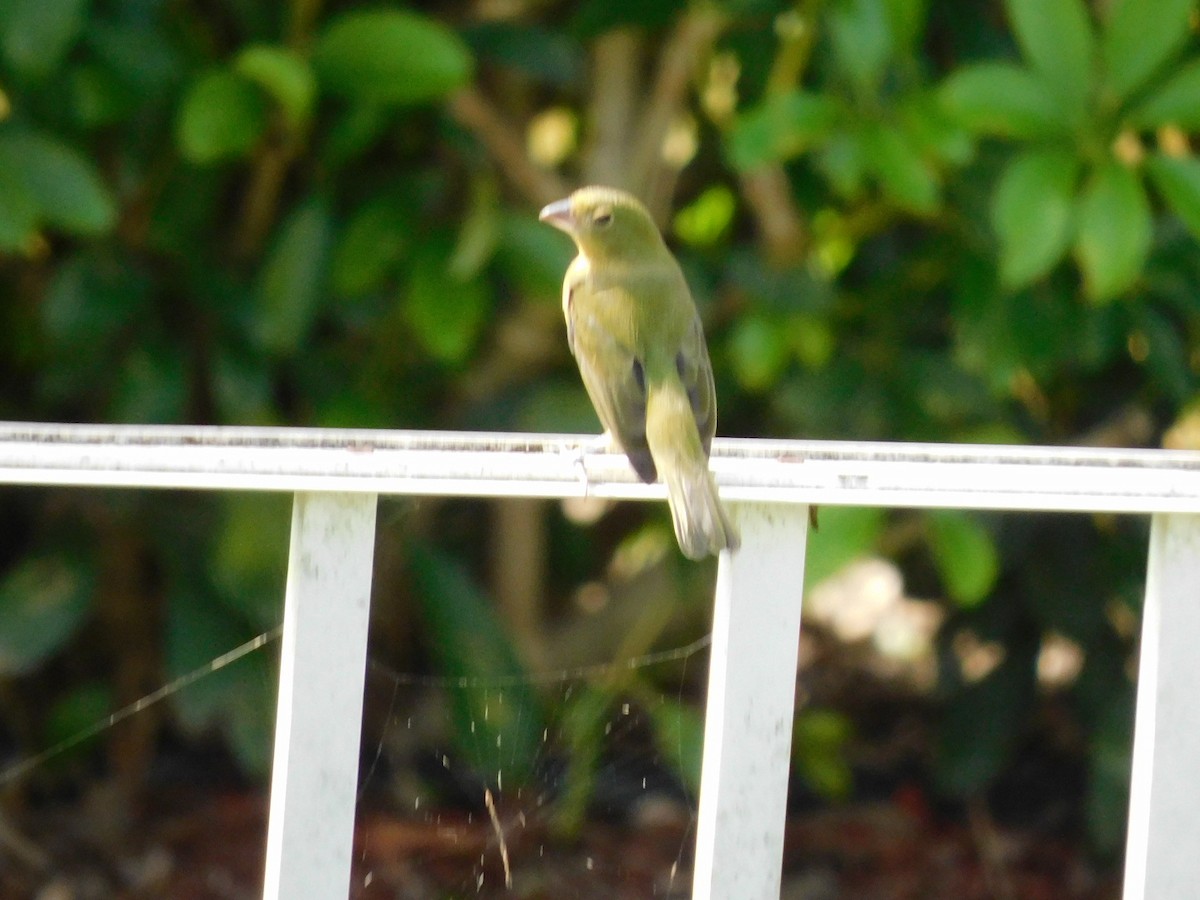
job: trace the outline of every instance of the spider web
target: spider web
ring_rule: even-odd
[[[380,734],[364,752],[352,897],[428,897],[683,898],[690,894],[690,857],[695,825],[695,799],[680,769],[693,751],[694,732],[661,724],[675,720],[698,667],[688,664],[708,647],[707,636],[685,646],[621,662],[519,676],[484,679],[456,679],[405,675],[373,661],[368,672],[368,690],[388,694]],[[517,723],[536,716],[543,723],[531,758],[521,758],[490,718]],[[455,732],[450,726],[457,692],[472,692],[480,716]],[[646,688],[656,672],[675,680],[674,694]],[[532,696],[542,708],[555,711],[543,720],[537,710],[521,708]],[[638,681],[629,688],[629,672],[637,671]]]

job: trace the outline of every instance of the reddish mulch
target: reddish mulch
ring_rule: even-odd
[[[641,826],[590,822],[573,842],[554,837],[546,816],[524,816],[520,810],[497,810],[512,879],[507,887],[497,829],[487,812],[433,811],[409,819],[380,812],[362,813],[358,822],[350,896],[362,900],[444,900],[449,897],[536,900],[631,900],[690,897],[690,855],[695,825],[685,810],[649,815]],[[928,813],[915,791],[901,791],[887,802],[858,803],[793,817],[787,824],[783,900],[1110,900],[1120,897],[1119,872],[1096,867],[1076,843],[999,827],[978,815],[951,821]],[[93,799],[58,813],[37,812],[0,822],[0,898],[58,900],[169,898],[176,900],[228,900],[261,896],[266,803],[260,794],[202,794],[173,798],[168,808],[146,810],[136,822]]]

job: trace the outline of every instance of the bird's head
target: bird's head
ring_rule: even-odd
[[[630,193],[610,187],[591,186],[578,189],[565,199],[549,204],[541,210],[539,218],[562,230],[572,237],[581,253],[592,260],[633,258],[662,252],[664,246],[661,235],[644,205]]]

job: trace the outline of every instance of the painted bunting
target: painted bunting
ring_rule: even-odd
[[[716,403],[712,369],[698,313],[681,270],[644,205],[629,192],[592,185],[542,209],[539,218],[565,231],[576,243],[578,254],[566,272],[562,297],[569,345],[602,424],[644,482],[652,483],[660,473],[666,485],[677,540],[684,555],[695,560],[739,546],[739,535],[721,504],[708,461],[716,424]]]

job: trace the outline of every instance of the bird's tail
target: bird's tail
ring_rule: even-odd
[[[715,480],[708,466],[708,458],[701,443],[693,413],[682,386],[672,385],[648,392],[646,437],[653,457],[665,483],[676,536],[683,555],[691,559],[700,559],[726,549],[735,550],[741,544],[738,532],[721,504]]]

